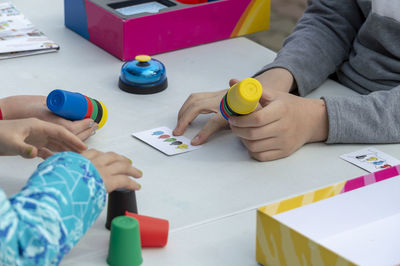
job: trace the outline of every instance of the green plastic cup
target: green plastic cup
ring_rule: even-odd
[[[107,263],[112,266],[136,266],[141,265],[143,261],[141,251],[141,243],[140,236],[139,225],[137,220],[131,217],[124,216],[120,216],[113,219],[111,225],[111,230],[109,246],[109,250],[107,259]]]

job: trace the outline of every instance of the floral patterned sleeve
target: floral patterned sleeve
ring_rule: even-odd
[[[57,153],[40,164],[23,189],[9,199],[0,188],[0,265],[51,265],[58,264],[63,257],[79,240],[94,222],[104,207],[106,198],[106,193],[104,184],[98,172],[90,161],[81,155],[71,152]]]

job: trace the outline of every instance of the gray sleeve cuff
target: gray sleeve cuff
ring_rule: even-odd
[[[327,110],[328,116],[329,126],[329,130],[328,137],[325,143],[329,144],[338,143],[341,138],[340,135],[340,119],[339,106],[337,100],[332,97],[321,97],[325,102]]]
[[[400,97],[400,86],[387,91],[380,91],[374,92],[368,95],[340,96],[328,96],[322,97],[326,104],[329,122],[329,134],[326,143],[330,144],[333,143],[400,143],[400,109],[399,105]]]

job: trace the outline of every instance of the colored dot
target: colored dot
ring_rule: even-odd
[[[171,145],[179,145],[183,143],[180,141],[175,141],[170,144]]]
[[[160,135],[164,133],[163,131],[156,131],[151,134],[153,135]]]
[[[188,147],[188,145],[186,144],[180,144],[182,145],[178,145],[177,148],[182,149],[187,149]]]
[[[176,141],[176,138],[167,138],[169,139],[165,139],[164,142],[171,142]]]
[[[164,134],[166,135],[162,135],[158,137],[162,139],[170,138],[170,135]]]

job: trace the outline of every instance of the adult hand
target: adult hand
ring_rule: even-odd
[[[77,137],[69,131],[61,126],[34,118],[28,118],[30,119],[10,120],[4,120],[0,121],[0,155],[20,155],[26,158],[33,158],[37,156],[44,158],[52,155],[52,151],[60,152],[63,151],[73,151],[79,153],[87,149],[87,146]]]
[[[286,92],[270,90],[264,91],[260,101],[262,108],[246,116],[230,117],[229,122],[233,133],[240,137],[252,157],[260,161],[268,161],[278,159],[290,155],[306,143],[311,142],[324,141],[328,135],[328,119],[325,102],[319,99],[308,99],[295,96]]]
[[[88,119],[73,121],[67,120],[54,114],[47,108],[45,96],[25,95],[18,96],[13,96],[0,99],[0,106],[5,120],[21,119],[26,118],[37,118],[49,122],[63,126],[77,136],[80,140],[85,140],[89,137],[94,134],[98,126],[92,119]]]
[[[131,179],[130,177],[138,178],[142,176],[142,172],[134,167],[132,165],[132,161],[129,159],[123,156],[113,152],[109,152],[105,153],[93,149],[82,152],[82,155],[89,159],[93,163],[100,174],[102,178],[106,188],[107,192],[109,193],[119,188],[126,188],[132,190],[138,190],[142,187],[138,183]]]

